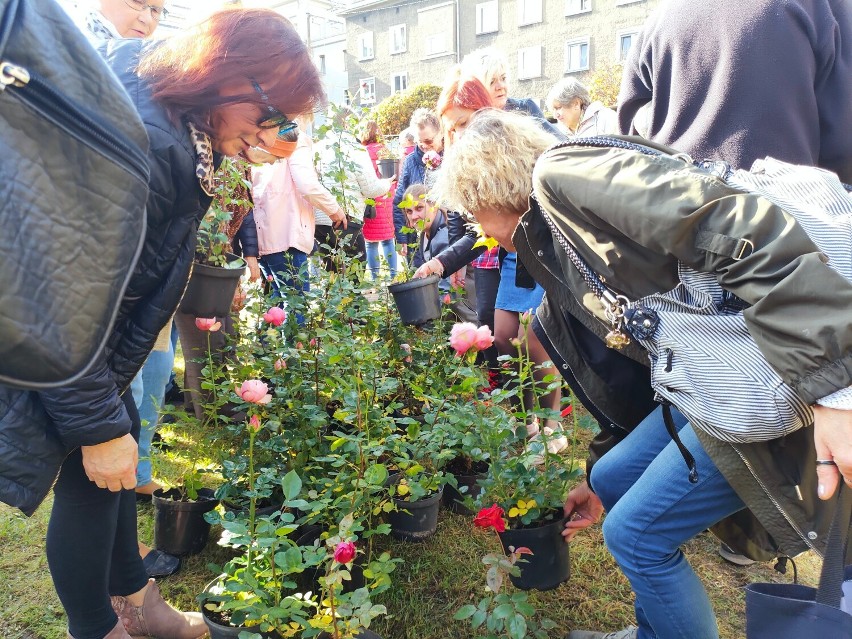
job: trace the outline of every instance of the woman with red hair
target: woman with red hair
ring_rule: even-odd
[[[104,46],[104,55],[145,124],[149,140],[147,157],[117,147],[116,152],[149,175],[145,239],[101,357],[77,380],[57,389],[31,392],[0,386],[0,429],[6,438],[0,461],[0,500],[32,514],[54,484],[54,501],[47,537],[47,556],[56,591],[66,611],[71,639],[129,639],[134,636],[162,639],[195,639],[208,633],[199,613],[180,613],[164,601],[154,580],[149,581],[138,551],[135,492],[139,418],[128,387],[179,304],[192,267],[198,225],[212,199],[214,170],[222,155],[237,156],[258,145],[273,147],[278,136],[295,128],[290,116],[314,110],[325,98],[320,79],[306,47],[291,23],[274,11],[233,9],[216,13],[200,25],[164,41],[116,40]],[[97,232],[97,211],[92,212],[93,232]]]
[[[436,111],[441,121],[444,137],[445,148],[449,148],[455,139],[460,136],[470,119],[477,110],[493,107],[491,98],[485,86],[474,76],[463,77],[457,71],[456,74],[444,88],[437,102]]]

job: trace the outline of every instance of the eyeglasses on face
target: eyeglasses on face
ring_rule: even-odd
[[[262,129],[278,129],[278,136],[280,137],[296,129],[298,125],[287,116],[271,105],[270,106],[268,96],[259,84],[253,79],[251,79],[252,86],[259,95],[265,106],[267,113],[258,120],[257,125]]]
[[[147,4],[146,2],[135,0],[125,0],[125,4],[129,7],[139,12],[147,10],[149,11],[153,19],[158,22],[168,16],[169,12],[163,7]]]

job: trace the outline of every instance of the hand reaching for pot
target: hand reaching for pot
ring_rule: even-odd
[[[566,542],[571,540],[576,533],[600,520],[604,510],[601,501],[589,487],[585,480],[569,492],[564,505],[564,513],[567,518],[564,529],[561,533]]]
[[[443,264],[436,258],[432,258],[419,267],[415,272],[413,276],[416,279],[429,277],[431,275],[435,275],[442,276],[444,269]]]
[[[852,410],[836,409],[814,404],[814,436],[817,460],[823,460],[815,469],[819,479],[818,486],[818,496],[824,500],[832,498],[841,480],[845,480],[848,486],[852,487]]]

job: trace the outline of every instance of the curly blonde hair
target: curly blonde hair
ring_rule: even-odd
[[[524,114],[493,109],[483,109],[475,115],[461,137],[445,155],[436,183],[430,192],[430,197],[444,208],[474,214],[487,209],[520,214],[527,210],[534,166],[539,156],[555,142],[554,138],[542,130],[536,121]]]

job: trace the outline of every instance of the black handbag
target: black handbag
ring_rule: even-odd
[[[0,0],[0,229],[0,383],[36,389],[68,384],[84,372],[103,348],[142,245],[148,187],[148,141],[145,129],[130,99],[105,62],[56,1],[50,0]]]
[[[369,204],[369,203],[365,205],[363,216],[363,220],[374,219],[376,216],[376,209],[374,204]]]
[[[836,510],[830,529],[818,588],[794,584],[754,583],[746,586],[746,639],[800,639],[804,637],[820,637],[831,638],[852,637],[852,615],[847,604],[846,609],[841,609],[844,575],[849,576],[849,567],[844,568],[849,529],[852,524],[852,490],[843,487],[843,482],[841,478]]]

